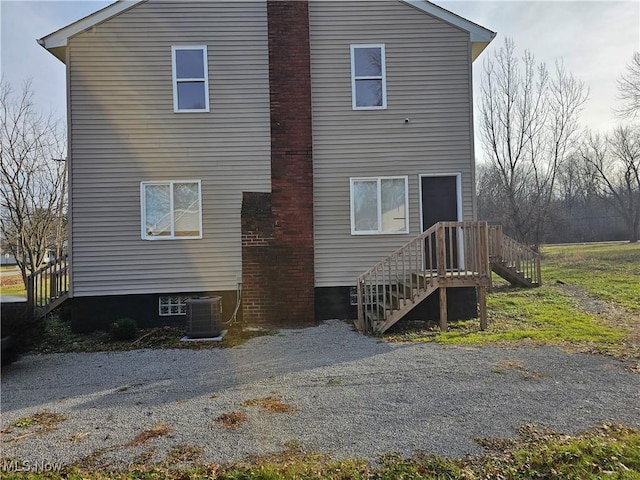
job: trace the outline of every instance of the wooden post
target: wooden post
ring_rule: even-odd
[[[441,223],[437,229],[436,238],[437,260],[437,270],[439,278],[444,278],[446,274],[446,243],[445,230]]]
[[[479,227],[479,264],[482,270],[482,276],[486,278],[488,276],[490,279],[491,275],[490,257],[489,240],[489,230],[487,222],[482,222],[478,225]]]
[[[364,292],[363,283],[362,279],[358,279],[357,288],[357,328],[363,333],[368,333],[365,328],[364,319],[364,311],[363,298]]]
[[[447,296],[446,287],[440,287],[439,290],[440,314],[440,328],[442,332],[448,331],[447,308]]]
[[[30,274],[27,278],[27,283],[26,287],[27,293],[27,302],[32,315],[35,315],[36,307],[35,295],[34,286],[34,276]]]
[[[482,331],[486,330],[487,326],[487,316],[486,293],[486,287],[480,286],[478,290],[478,298],[480,314],[480,330]]]
[[[51,270],[50,277],[50,293],[49,302],[53,299],[57,298],[58,296],[59,287],[58,286],[60,277],[58,272],[55,268]]]

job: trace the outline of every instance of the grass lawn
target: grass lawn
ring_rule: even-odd
[[[2,295],[8,295],[26,297],[26,290],[20,278],[20,283],[16,283],[9,285],[2,285],[1,290]]]
[[[0,292],[4,295],[13,295],[26,297],[26,290],[20,274],[12,275],[7,275],[5,272],[0,279]],[[14,267],[11,267],[10,271],[14,272],[16,271]],[[3,272],[4,271],[8,270],[3,268]]]
[[[17,269],[16,265],[4,265],[0,266],[0,272],[9,271],[13,271],[17,270]]]
[[[181,462],[197,460],[203,451],[193,446],[180,446],[169,452],[163,463],[150,466],[131,465],[118,472],[87,470],[74,466],[43,474],[11,472],[11,465],[22,465],[5,459],[4,479],[93,479],[97,480],[116,479],[122,480],[145,479],[163,480],[176,479],[246,480],[353,479],[357,480],[436,479],[458,479],[465,480],[494,479],[507,480],[560,479],[573,480],[606,479],[631,480],[640,478],[640,432],[620,425],[602,425],[595,429],[575,436],[559,434],[550,430],[529,425],[520,428],[518,437],[512,440],[482,439],[476,440],[487,450],[483,455],[456,459],[420,453],[408,458],[393,453],[381,456],[377,465],[372,465],[362,458],[335,460],[325,454],[305,451],[293,441],[282,453],[252,458],[248,462],[226,465],[203,463],[190,467],[180,466]]]
[[[597,243],[547,246],[543,248],[542,272],[543,286],[535,289],[512,288],[505,284],[499,284],[487,299],[489,326],[485,332],[479,331],[479,321],[450,322],[450,331],[443,333],[436,330],[421,329],[405,330],[385,336],[388,341],[413,341],[455,344],[529,343],[561,346],[573,350],[607,354],[634,361],[632,369],[640,371],[640,244],[616,243]]]
[[[0,290],[3,295],[12,295],[26,297],[27,295],[25,287],[21,275],[11,275],[10,276],[4,275],[0,278]],[[47,292],[50,284],[50,279],[43,279],[39,285],[40,292]]]
[[[543,249],[544,261],[543,277],[546,283],[553,284],[559,281],[582,287],[591,295],[602,300],[614,302],[634,313],[640,313],[640,242],[634,244],[624,243],[603,243],[572,245],[566,246],[560,245],[548,246]]]

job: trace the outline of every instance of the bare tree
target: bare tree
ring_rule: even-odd
[[[582,158],[594,171],[598,189],[603,198],[607,199],[624,220],[627,227],[630,242],[637,242],[640,237],[640,130],[629,126],[620,126],[608,137],[595,134],[590,134],[581,149]]]
[[[542,242],[553,198],[557,173],[560,166],[572,151],[578,130],[577,117],[588,97],[588,91],[583,84],[566,71],[561,63],[556,63],[552,76],[544,63],[538,63],[529,51],[520,59],[515,56],[515,43],[507,38],[503,47],[484,63],[485,73],[481,88],[481,133],[485,151],[492,166],[496,170],[500,188],[504,191],[503,214],[507,227],[519,241],[532,244],[536,247]]]
[[[577,155],[572,155],[559,167],[557,175],[557,188],[556,188],[558,199],[561,203],[568,217],[571,217],[588,190],[587,184],[589,177],[584,174],[583,163],[581,158]]]
[[[505,191],[500,186],[501,183],[500,172],[493,164],[487,163],[479,163],[476,168],[476,186],[478,205],[478,215],[480,219],[485,219],[504,224],[508,221],[504,217]]]
[[[57,121],[50,116],[43,116],[36,112],[30,82],[25,83],[19,94],[15,94],[8,83],[0,81],[0,114],[2,122],[0,129],[0,224],[3,236],[10,251],[15,257],[26,285],[27,276],[41,265],[49,248],[54,247],[58,252],[64,240],[62,226],[66,204],[64,190],[66,183],[66,162],[54,161],[64,157],[64,135]]]
[[[627,67],[626,72],[621,75],[617,82],[617,86],[619,93],[619,98],[623,101],[623,106],[616,112],[622,117],[632,119],[640,118],[640,52],[635,52],[630,63]]]
[[[552,230],[547,234],[546,241],[554,242],[589,241],[598,241],[620,239],[626,238],[626,230],[622,221],[622,217],[612,210],[609,195],[600,188],[599,175],[597,169],[580,154],[584,152],[584,147],[567,158],[558,171],[556,186],[556,196],[552,210]],[[589,137],[585,136],[585,143]]]

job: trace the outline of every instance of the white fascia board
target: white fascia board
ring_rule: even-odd
[[[474,60],[495,37],[496,33],[432,3],[425,0],[400,0],[404,3],[464,30],[469,32],[470,36],[470,40],[473,45]]]
[[[130,8],[146,0],[118,0],[117,2],[110,5],[73,23],[54,32],[36,41],[42,46],[48,50],[62,61],[65,62],[64,51],[68,44],[68,39],[73,36],[109,19]]]

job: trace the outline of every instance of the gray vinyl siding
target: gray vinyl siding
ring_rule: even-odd
[[[266,2],[168,2],[149,0],[69,40],[71,143],[73,296],[233,290],[241,274],[241,237],[240,214],[243,191],[270,191],[270,133]],[[141,240],[140,181],[181,179],[202,181],[203,238],[194,240]],[[210,113],[173,113],[171,45],[208,45]]]
[[[355,285],[356,277],[420,233],[419,174],[461,173],[464,216],[465,221],[473,218],[472,182],[473,178],[472,110],[470,66],[471,50],[468,33],[400,2],[391,0],[370,2],[350,1],[310,1],[310,22],[313,114],[315,266],[316,287]],[[351,235],[350,218],[350,177],[395,176],[408,176],[410,233],[400,235]],[[350,56],[350,44],[384,44],[386,50],[387,110],[352,111]]]

